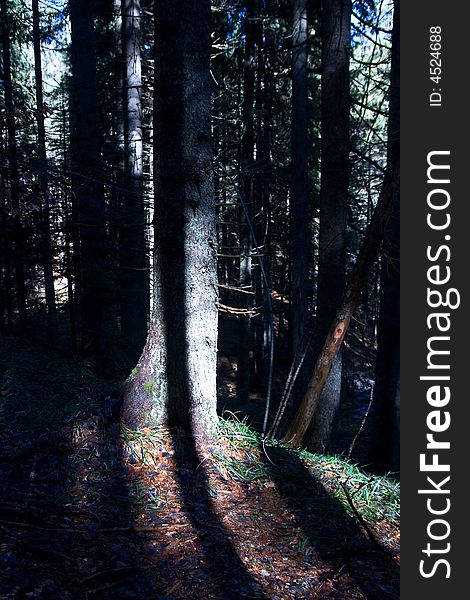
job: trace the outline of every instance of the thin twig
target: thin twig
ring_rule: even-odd
[[[363,430],[374,399],[374,384],[371,388],[370,400],[359,429],[353,438],[348,451],[347,458],[350,459],[357,439]]]
[[[343,490],[347,500],[354,514],[366,533],[370,541],[381,549],[383,549],[383,547],[377,539],[375,535],[355,506],[350,494],[345,483],[346,482],[339,482]]]
[[[126,567],[121,567],[115,568],[99,571],[81,580],[81,584],[87,583],[101,577],[105,577],[109,575],[113,576],[117,574],[126,573],[137,569],[133,566],[128,566]]]
[[[312,331],[306,344],[302,352],[298,350],[293,360],[284,389],[281,401],[267,437],[274,438],[278,430],[290,397],[301,368],[302,366],[314,335],[314,331]],[[296,368],[295,367],[296,361],[300,355],[301,358]]]

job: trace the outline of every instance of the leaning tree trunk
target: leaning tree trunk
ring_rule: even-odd
[[[122,412],[123,420],[132,426],[166,423],[190,427],[194,433],[207,434],[213,430],[217,421],[216,410],[216,373],[217,327],[216,214],[212,178],[210,80],[210,1],[172,0],[164,3],[155,2],[156,77],[155,82],[155,187],[156,191],[155,224],[154,306],[146,345],[138,363],[123,389]]]
[[[399,170],[398,164],[392,164],[389,168],[385,177],[382,189],[367,233],[345,290],[343,302],[333,319],[328,332],[325,343],[321,349],[303,401],[290,425],[283,441],[292,447],[299,447],[320,401],[324,387],[333,365],[334,360],[339,351],[355,309],[358,303],[368,272],[376,257],[383,238],[384,228],[390,216],[394,192],[398,184]]]
[[[293,447],[299,447],[320,401],[323,389],[345,336],[349,324],[359,300],[370,269],[377,255],[384,236],[384,231],[388,223],[399,194],[399,125],[398,118],[399,81],[397,72],[398,64],[395,57],[391,75],[390,117],[388,131],[388,144],[387,167],[381,192],[368,229],[358,256],[345,289],[343,302],[331,322],[327,336],[319,355],[303,401],[289,427],[284,439],[285,443]],[[395,35],[392,42],[397,45],[398,41]],[[394,26],[398,17],[396,14]]]
[[[319,235],[318,288],[314,352],[317,356],[328,332],[330,324],[341,302],[345,284],[346,235],[347,205],[350,167],[349,160],[350,139],[349,134],[350,95],[349,72],[351,5],[350,0],[331,0],[322,4],[322,34],[321,153],[320,230]],[[314,450],[324,450],[328,444],[334,419],[340,403],[342,366],[341,353],[337,353],[309,433],[309,447]]]
[[[380,309],[378,325],[374,398],[372,410],[372,444],[370,462],[378,472],[398,468],[399,427],[398,409],[400,373],[400,207],[399,190],[396,188],[393,200],[391,217],[385,230],[380,277]],[[400,147],[400,117],[399,108],[400,86],[400,45],[399,0],[395,0],[392,40],[391,75],[388,133],[388,160],[393,163],[399,161]]]

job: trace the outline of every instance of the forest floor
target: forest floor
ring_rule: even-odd
[[[394,480],[367,475],[353,465],[338,458],[291,451],[275,443],[264,444],[258,434],[238,420],[221,420],[219,436],[204,447],[178,430],[162,428],[134,432],[121,426],[116,417],[116,393],[112,383],[97,380],[81,363],[27,343],[7,338],[0,340],[0,599],[9,600],[32,598],[70,600],[145,598],[149,600],[265,598],[271,600],[297,599],[370,600],[399,599],[398,485]]]

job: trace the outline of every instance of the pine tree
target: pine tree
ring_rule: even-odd
[[[216,229],[210,130],[211,101],[210,94],[210,1],[206,0],[196,3],[189,0],[173,0],[165,3],[155,3],[156,70],[154,119],[155,135],[155,187],[157,191],[155,211],[154,304],[146,346],[124,389],[122,410],[124,419],[131,425],[153,424],[165,422],[191,428],[195,434],[207,434],[214,430],[216,422],[217,281],[216,260]]]

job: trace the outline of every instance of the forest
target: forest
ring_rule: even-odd
[[[400,0],[0,0],[0,599],[34,598],[72,600],[147,598],[154,600],[251,598],[284,599],[383,600],[399,598],[400,231],[399,186],[400,130]]]

